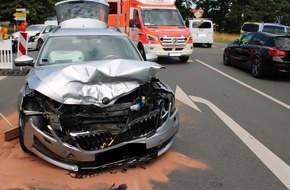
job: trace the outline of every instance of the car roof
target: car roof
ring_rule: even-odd
[[[286,26],[278,23],[274,23],[260,22],[254,22],[248,21],[250,22],[245,22],[242,24],[250,24],[261,25],[259,24],[264,25],[279,26],[285,27]]]
[[[116,30],[117,29],[109,28],[102,29],[88,28],[58,28],[58,29],[51,33],[50,36],[60,36],[77,35],[99,35],[116,36],[123,36],[127,37],[128,36],[124,33]]]

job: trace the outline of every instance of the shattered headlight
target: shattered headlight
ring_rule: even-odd
[[[172,115],[175,111],[176,109],[175,98],[176,97],[172,94],[169,95],[170,109],[170,115]]]

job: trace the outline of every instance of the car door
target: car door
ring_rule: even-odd
[[[236,47],[233,53],[235,59],[237,64],[242,67],[246,67],[246,66],[250,60],[250,53],[252,46],[251,42],[253,37],[256,33],[250,33],[241,40],[238,47]]]
[[[267,43],[269,43],[269,38],[264,34],[259,32],[255,34],[248,45],[249,46],[247,58],[248,56],[249,58],[246,63],[248,65],[246,66],[251,66],[252,62],[255,58],[262,58],[264,54],[263,51],[267,51]]]

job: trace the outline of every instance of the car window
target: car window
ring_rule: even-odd
[[[77,63],[89,61],[94,61],[112,59],[123,59],[140,60],[142,59],[139,54],[134,45],[126,36],[101,36],[96,36],[52,36],[48,37],[40,55],[38,65],[49,65],[67,63]]]
[[[245,24],[242,26],[242,30],[246,32],[257,32],[259,29],[259,25],[257,24]]]
[[[290,34],[290,27],[287,27],[287,33]]]
[[[203,22],[192,22],[192,28],[211,28],[212,27],[211,22],[205,21]]]
[[[260,45],[262,46],[266,45],[267,39],[268,39],[267,36],[264,35],[260,33],[257,33],[252,39],[250,43],[256,45]]]
[[[251,33],[247,35],[243,38],[242,37],[241,44],[246,44],[250,43],[251,39],[254,35],[254,33]]]
[[[268,25],[266,25],[264,26],[262,31],[264,32],[275,33],[285,33],[285,28],[282,26]]]
[[[52,28],[53,30],[52,26],[47,26],[44,31],[44,33],[48,33],[51,32]]]
[[[275,45],[278,49],[290,49],[290,36],[286,37],[288,36],[284,36],[282,37],[276,37],[274,41]]]
[[[31,25],[29,26],[24,30],[29,31],[38,31],[42,30],[45,26],[35,25]]]

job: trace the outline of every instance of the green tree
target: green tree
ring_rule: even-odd
[[[14,14],[17,8],[25,8],[25,9],[30,12],[27,14],[27,21],[29,24],[33,24],[44,23],[44,22],[48,16],[49,17],[55,16],[55,11],[54,4],[59,0],[47,0],[43,1],[35,0],[12,0],[14,1],[8,0],[1,0],[0,7],[1,12],[0,13],[0,21],[9,21],[13,24],[15,22],[13,14]]]
[[[234,0],[229,13],[225,18],[229,24],[227,31],[239,32],[241,26],[243,22],[249,21],[262,22],[281,23],[282,24],[289,25],[290,8],[290,4],[289,0]],[[236,24],[236,28],[234,27]]]

